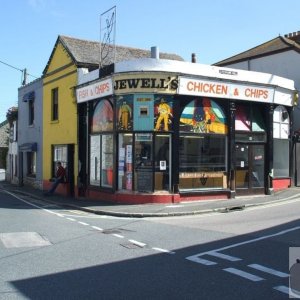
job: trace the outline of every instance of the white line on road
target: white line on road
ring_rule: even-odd
[[[247,279],[255,282],[264,280],[265,279],[258,276],[252,274],[235,268],[226,268],[222,270],[236,275]]]
[[[231,256],[217,252],[213,251],[208,252],[208,254],[212,256],[213,256],[226,260],[234,262],[235,261],[239,261],[243,259],[239,258],[236,257],[232,256]]]
[[[212,261],[200,258],[199,255],[195,255],[187,257],[186,258],[186,259],[200,264],[207,265],[216,265],[217,263]]]
[[[263,272],[273,275],[283,278],[289,277],[289,274],[279,271],[275,270],[271,268],[266,267],[258,264],[251,264],[247,266]]]
[[[300,226],[296,226],[276,233],[259,237],[254,239],[248,240],[234,244],[229,245],[221,248],[215,249],[205,252],[199,253],[195,255],[189,256],[191,257],[186,257],[186,259],[193,260],[188,258],[192,257],[198,257],[209,254],[213,252],[218,252],[226,250],[240,246],[246,245],[252,243],[253,243],[270,238],[277,236],[278,236],[291,232],[298,230],[300,230]]]
[[[74,219],[69,217],[65,218],[71,221],[77,221]]]
[[[285,286],[279,286],[272,288],[274,289],[289,295],[290,291],[289,287]]]
[[[91,226],[92,228],[96,230],[103,231],[103,229],[99,227],[95,226]]]
[[[79,224],[86,226],[90,225],[89,224],[84,222],[78,221]]]
[[[171,254],[175,254],[177,253],[166,249],[165,249],[154,247],[152,247],[152,249],[160,252]]]
[[[130,240],[132,239],[128,240],[130,242],[138,246],[142,247],[146,246],[146,244],[135,240]]]
[[[113,234],[113,236],[120,238],[124,238],[124,236],[117,234]]]

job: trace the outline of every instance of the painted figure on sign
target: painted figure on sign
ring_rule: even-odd
[[[158,113],[159,115],[156,123],[155,130],[159,132],[162,121],[164,126],[163,129],[164,131],[168,131],[169,129],[169,117],[172,116],[170,106],[166,103],[164,99],[162,98],[159,105],[158,106]]]
[[[125,102],[127,101],[123,101],[123,103],[120,108],[119,111],[119,118],[121,125],[124,130],[127,130],[128,128],[129,121],[131,117],[132,112],[131,107]]]

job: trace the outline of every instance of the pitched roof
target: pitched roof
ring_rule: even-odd
[[[290,50],[294,50],[300,52],[300,44],[290,38],[288,34],[285,36],[279,36],[273,39],[255,47],[226,59],[225,59],[214,64],[214,65],[219,66],[224,66],[235,63],[255,58],[266,56],[273,54]]]
[[[100,42],[80,39],[61,35],[59,35],[52,52],[47,64],[43,72],[44,75],[46,73],[50,62],[53,56],[56,47],[59,42],[65,47],[72,59],[74,63],[77,67],[92,67],[96,68],[99,64],[100,50]],[[145,50],[136,48],[121,46],[116,46],[115,62],[112,57],[108,58],[109,63],[118,62],[126,60],[141,58],[150,58],[151,54],[151,50]],[[185,60],[177,54],[165,53],[160,53],[160,58],[165,59],[183,61]],[[108,45],[108,47],[112,48],[112,45]]]

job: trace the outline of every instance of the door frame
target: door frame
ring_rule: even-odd
[[[247,182],[245,178],[246,187],[238,187],[235,183],[236,195],[240,196],[244,195],[265,194],[266,184],[266,175],[265,177],[266,169],[266,144],[264,143],[256,143],[246,142],[248,143],[242,142],[236,142],[235,147],[235,152],[238,145],[248,146],[248,173]],[[253,153],[254,147],[258,147],[256,146],[263,146],[264,151],[263,174],[264,178],[263,179],[263,186],[261,187],[253,187],[252,182],[249,178],[249,174],[253,172],[253,166],[254,162],[253,157]],[[235,158],[235,181],[236,183],[238,167],[237,164],[237,158]]]

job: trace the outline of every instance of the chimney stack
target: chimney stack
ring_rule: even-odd
[[[153,46],[152,48],[151,46],[151,58],[158,59],[159,59],[159,48],[157,46]]]
[[[192,63],[196,63],[196,54],[194,53],[192,53],[191,60]]]

